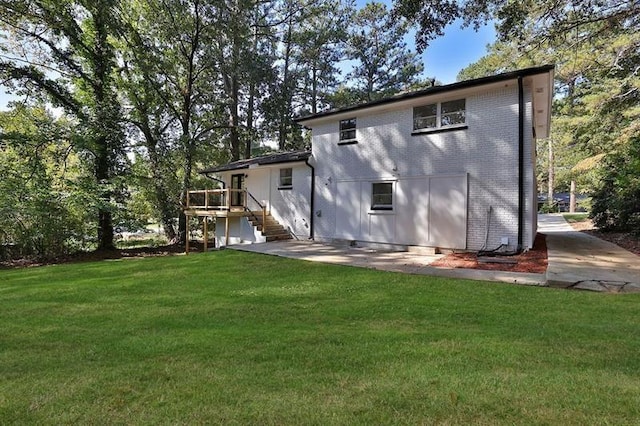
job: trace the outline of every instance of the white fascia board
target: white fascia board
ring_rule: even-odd
[[[517,78],[465,88],[451,90],[432,94],[428,94],[410,99],[404,99],[379,105],[374,105],[370,107],[364,107],[349,111],[342,112],[323,117],[314,118],[297,121],[302,125],[309,128],[312,128],[317,125],[329,122],[334,122],[345,119],[368,115],[372,115],[390,111],[410,108],[427,104],[463,98],[479,93],[501,89],[507,87],[517,86]]]
[[[532,76],[528,78],[530,82],[532,94],[533,122],[536,138],[540,139],[549,137],[550,133],[551,119],[552,104],[554,89],[554,71],[550,70],[549,72]]]

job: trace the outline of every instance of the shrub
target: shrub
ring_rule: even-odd
[[[626,231],[640,234],[640,137],[630,139],[629,144],[615,153],[611,154],[605,159],[602,170],[602,176],[599,188],[593,193],[591,216],[596,226],[605,231]]]

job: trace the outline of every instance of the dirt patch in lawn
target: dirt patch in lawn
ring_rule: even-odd
[[[534,244],[534,247],[530,250],[521,254],[507,257],[502,256],[497,259],[511,259],[516,261],[516,264],[493,263],[483,263],[478,261],[478,257],[476,253],[457,253],[449,254],[433,263],[429,266],[441,267],[506,271],[532,273],[545,273],[547,266],[547,250],[545,238],[544,234],[537,234]]]

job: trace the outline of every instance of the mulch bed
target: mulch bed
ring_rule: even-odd
[[[530,250],[521,254],[508,257],[518,262],[514,264],[490,263],[482,263],[478,262],[477,253],[457,253],[449,254],[442,258],[430,264],[430,266],[452,268],[507,271],[514,272],[537,273],[545,273],[547,268],[547,251],[545,235],[537,233],[534,243],[534,247]]]

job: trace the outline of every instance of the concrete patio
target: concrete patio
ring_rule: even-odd
[[[307,241],[286,241],[247,245],[237,245],[228,247],[237,250],[304,260],[344,265],[396,272],[452,278],[492,281],[528,285],[545,285],[545,276],[541,274],[520,273],[500,271],[490,271],[434,267],[428,266],[433,262],[443,256],[408,252],[379,251],[364,248],[323,244]]]
[[[548,263],[547,274],[523,273],[435,267],[429,265],[443,256],[412,252],[382,251],[358,247],[323,244],[310,241],[285,241],[246,245],[233,245],[230,249],[304,260],[405,273],[453,278],[489,281],[528,285],[560,287],[594,291],[619,293],[640,292],[640,257],[613,244],[574,230],[567,223],[561,215],[539,215],[539,232],[547,235]]]

